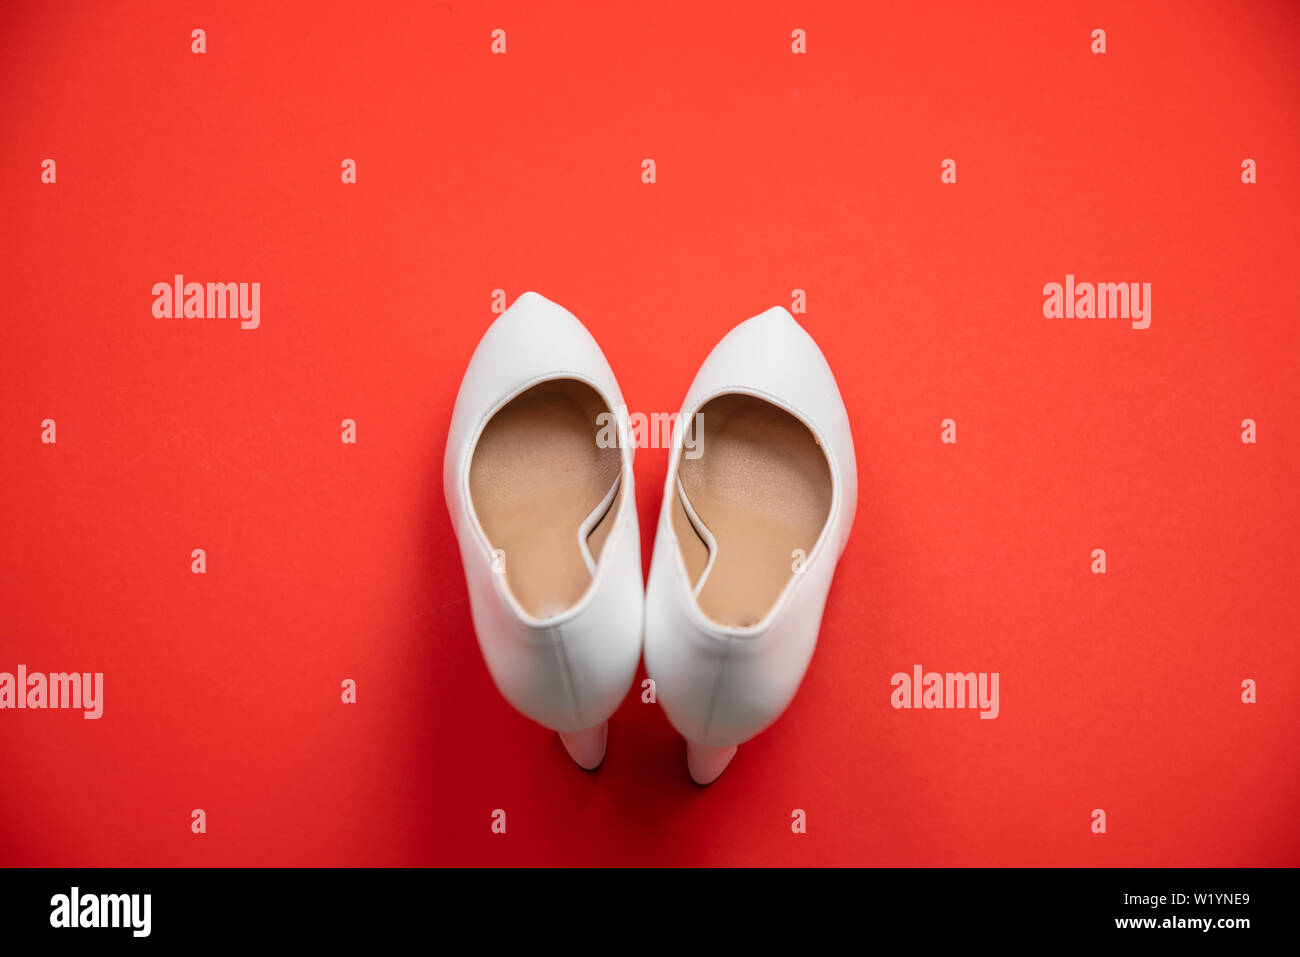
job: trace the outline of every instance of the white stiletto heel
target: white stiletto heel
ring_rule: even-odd
[[[576,732],[558,732],[558,736],[569,754],[577,764],[585,770],[596,770],[602,763],[606,754],[608,735],[608,721],[596,727]]]
[[[702,786],[707,786],[721,776],[738,750],[738,746],[718,747],[700,744],[687,739],[687,763],[689,774],[694,782]]]

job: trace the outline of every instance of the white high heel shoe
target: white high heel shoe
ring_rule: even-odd
[[[688,742],[688,771],[697,784],[709,784],[723,772],[741,744],[770,726],[791,702],[812,657],[833,572],[850,535],[857,499],[856,461],[847,413],[831,370],[812,338],[779,306],[736,326],[711,352],[689,390],[674,436],[646,596],[645,663],[668,720]]]
[[[565,309],[533,292],[526,292],[488,328],[469,363],[452,415],[444,465],[444,489],[466,576],[473,623],[484,659],[499,691],[518,711],[558,733],[569,753],[582,768],[593,769],[604,759],[608,720],[628,692],[640,658],[644,601],[633,476],[633,446],[627,435],[621,392],[600,349],[582,324]],[[610,443],[610,424],[617,424],[617,444]]]

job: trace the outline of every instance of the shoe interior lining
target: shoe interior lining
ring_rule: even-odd
[[[799,553],[810,554],[829,517],[833,487],[828,460],[811,430],[795,416],[758,397],[730,393],[710,400],[700,410],[699,458],[680,460],[672,519],[682,557],[700,609],[712,622],[742,628],[759,623],[770,611],[793,574]]]
[[[507,586],[524,611],[540,620],[559,614],[577,602],[589,586],[622,496],[621,453],[617,447],[601,448],[597,441],[600,414],[610,411],[597,392],[585,383],[571,379],[549,380],[530,388],[503,406],[484,427],[472,455],[469,475],[470,503],[504,571]]]

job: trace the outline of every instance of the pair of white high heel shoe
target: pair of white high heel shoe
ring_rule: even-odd
[[[644,590],[633,476],[634,445],[618,383],[594,339],[572,313],[528,291],[488,328],[469,363],[453,412],[445,457],[444,488],[467,579],[472,618],[481,649],[497,688],[517,710],[558,733],[577,765],[592,770],[605,758],[609,719],[630,689],[642,651],[660,706],[686,740],[689,775],[700,785],[715,781],[743,743],[769,727],[790,703],[810,662],[835,567],[849,537],[858,498],[856,464],[847,413],[831,370],[814,341],[783,308],[773,308],[736,326],[713,350],[694,379],[673,429],[667,477],[648,583]]]

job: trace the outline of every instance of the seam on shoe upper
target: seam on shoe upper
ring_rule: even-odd
[[[730,655],[730,651],[734,644],[733,636],[724,636],[725,642],[721,655],[718,661],[717,668],[710,692],[702,737],[706,740],[711,730],[719,696],[719,688],[721,684],[725,667]],[[702,739],[701,744],[706,743]]]
[[[568,700],[576,721],[580,724],[584,721],[579,707],[575,684],[567,653],[566,641],[559,626],[553,626],[548,629],[551,646],[554,650],[564,676]]]

